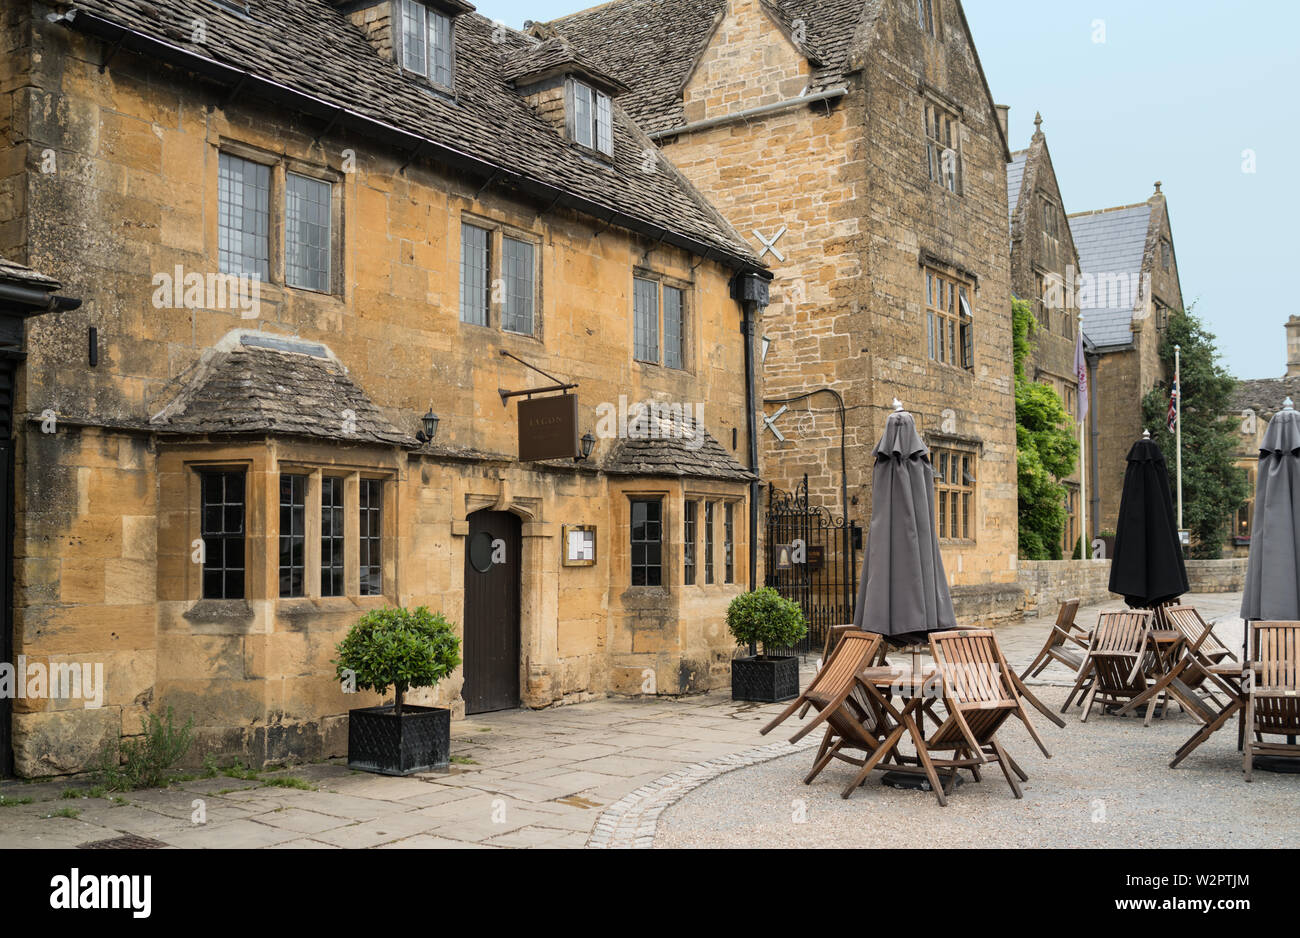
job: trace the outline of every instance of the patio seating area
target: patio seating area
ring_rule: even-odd
[[[1008,720],[997,735],[1027,775],[1020,801],[1000,782],[962,785],[942,808],[931,792],[898,790],[871,780],[846,801],[840,795],[860,768],[835,759],[809,787],[803,784],[820,740],[812,733],[796,748],[758,735],[785,707],[733,703],[725,693],[677,700],[601,701],[539,712],[507,711],[455,724],[453,771],[400,779],[352,772],[338,762],[287,768],[256,779],[198,779],[122,797],[60,797],[83,782],[0,784],[0,847],[71,847],[133,834],[176,847],[508,847],[659,846],[901,845],[920,822],[953,845],[1220,846],[1227,830],[1243,847],[1293,844],[1300,831],[1293,806],[1300,791],[1300,776],[1256,772],[1251,786],[1243,782],[1235,731],[1215,733],[1175,772],[1167,764],[1199,722],[1177,708],[1147,729],[1138,718],[1098,714],[1085,725],[1072,715],[1061,728],[1034,719],[1052,759],[1045,758],[1018,720]],[[1024,669],[1037,655],[1056,618],[1054,614],[1001,627],[995,633],[1010,667]],[[1240,595],[1188,596],[1228,648],[1241,646]],[[1052,661],[1029,686],[1052,709],[1059,708],[1075,676],[1066,666]],[[1117,602],[1078,611],[1082,623],[1121,607]],[[204,802],[205,824],[194,823],[195,799]],[[283,787],[276,780],[298,779],[312,788]],[[811,658],[803,672],[803,687],[813,680]]]

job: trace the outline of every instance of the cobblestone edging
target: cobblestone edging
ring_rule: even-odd
[[[795,745],[783,742],[744,751],[689,766],[667,775],[636,790],[608,807],[600,816],[586,844],[588,848],[633,849],[650,849],[653,845],[657,822],[663,812],[686,795],[721,775],[815,747],[820,742],[821,734],[816,733]]]

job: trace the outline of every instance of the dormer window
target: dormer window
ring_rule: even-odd
[[[569,125],[568,129],[571,138],[580,145],[596,150],[607,155],[613,155],[612,109],[610,96],[578,80],[569,79],[567,85]]]
[[[401,64],[407,70],[427,77],[436,85],[451,88],[453,84],[453,56],[452,21],[450,16],[418,0],[398,0],[401,5],[401,40],[400,44]]]

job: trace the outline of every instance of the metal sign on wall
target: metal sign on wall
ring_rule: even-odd
[[[578,400],[576,395],[566,394],[558,396],[533,398],[520,401],[518,407],[519,458],[521,462],[557,459],[571,459],[580,455],[578,427]]]

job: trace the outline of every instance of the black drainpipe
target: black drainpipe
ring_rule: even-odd
[[[750,483],[749,512],[749,584],[751,592],[757,589],[758,558],[759,502],[761,485],[757,425],[758,394],[756,385],[757,379],[754,356],[754,334],[757,315],[769,304],[768,284],[771,276],[751,272],[738,274],[731,280],[731,297],[740,303],[742,310],[741,332],[744,340],[746,411],[746,425],[748,442],[749,468],[756,478]]]
[[[1098,468],[1099,464],[1098,449],[1100,436],[1096,414],[1097,396],[1095,392],[1096,384],[1096,373],[1099,357],[1094,354],[1086,354],[1085,359],[1088,372],[1089,416],[1089,470],[1091,478],[1090,495],[1091,508],[1088,520],[1094,534],[1086,543],[1090,545],[1097,532],[1101,531],[1099,515],[1101,500],[1098,484],[1099,475]],[[1088,537],[1089,532],[1085,531],[1083,536]]]

